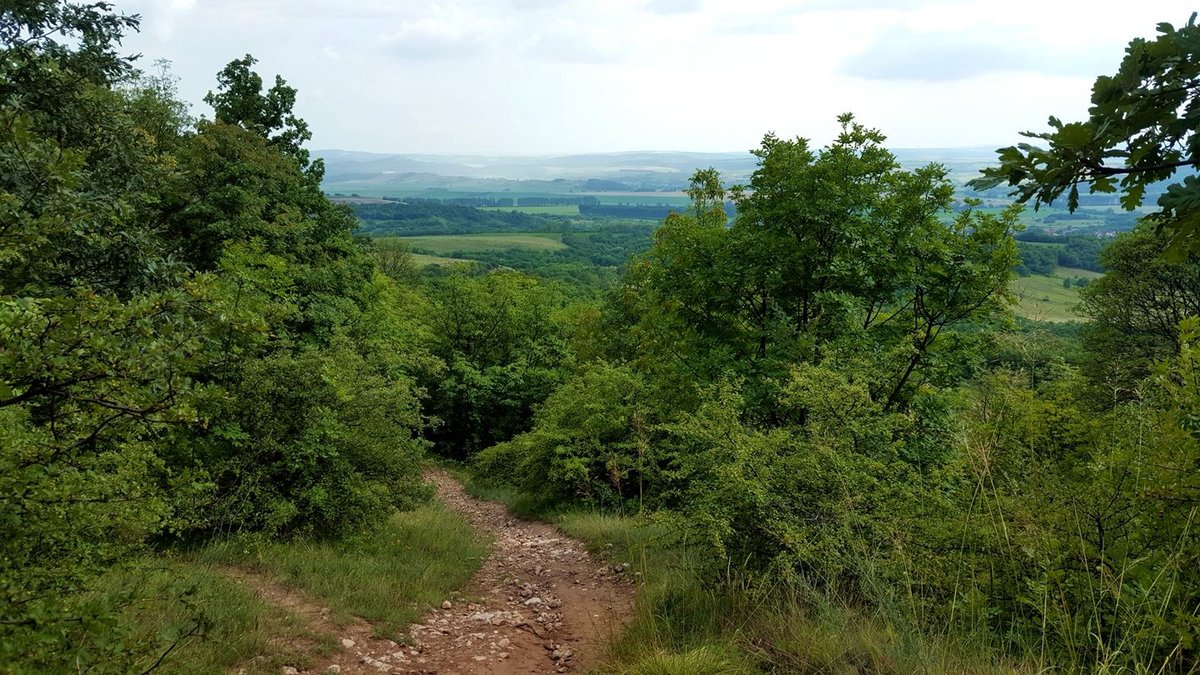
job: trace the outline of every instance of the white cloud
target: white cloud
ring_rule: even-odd
[[[836,129],[835,115],[848,109],[904,146],[1006,144],[1021,129],[1041,126],[1049,113],[1069,118],[1085,114],[1091,79],[1115,68],[1130,37],[1152,35],[1157,21],[1185,21],[1195,0],[699,0],[137,0],[114,0],[120,9],[145,15],[144,33],[127,41],[127,50],[174,61],[184,96],[198,103],[225,62],[249,52],[258,57],[265,78],[280,73],[301,92],[297,111],[311,123],[317,146],[380,151],[534,153],[632,149],[740,150],[754,147],[767,129],[826,142]]]
[[[646,7],[652,13],[666,15],[691,13],[700,11],[703,7],[701,0],[647,0]]]

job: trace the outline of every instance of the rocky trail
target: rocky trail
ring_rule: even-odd
[[[445,505],[465,516],[476,530],[493,539],[489,556],[465,588],[426,614],[421,623],[411,625],[405,644],[377,636],[365,620],[339,626],[329,621],[329,610],[316,600],[243,570],[230,573],[265,600],[294,614],[310,633],[335,639],[341,651],[312,657],[312,670],[284,669],[285,675],[304,673],[520,674],[582,672],[599,664],[606,643],[618,636],[632,615],[635,585],[623,565],[612,566],[590,556],[583,543],[568,537],[551,525],[516,519],[504,506],[470,497],[454,478],[441,470],[428,473]],[[309,653],[318,651],[314,645],[294,645]]]

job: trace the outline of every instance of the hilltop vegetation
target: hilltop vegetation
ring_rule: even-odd
[[[483,548],[463,521],[431,504],[421,472],[429,454],[460,468],[476,491],[504,499],[527,516],[551,518],[642,574],[637,618],[606,663],[617,672],[911,672],[1068,671],[1194,672],[1200,664],[1200,543],[1195,526],[1200,455],[1200,267],[1192,240],[1191,177],[1164,189],[1163,211],[1110,240],[1023,231],[1022,208],[965,199],[953,168],[900,162],[882,133],[845,114],[830,145],[766,135],[733,179],[714,168],[696,170],[660,224],[589,215],[528,214],[410,197],[332,203],[323,192],[324,165],[307,151],[308,126],[292,112],[297,93],[281,78],[265,84],[246,55],[216,74],[211,119],[190,118],[169,77],[146,77],[116,50],[137,21],[104,6],[39,1],[0,7],[0,560],[0,663],[13,672],[201,672],[280,667],[272,650],[289,622],[230,581],[230,568],[285,580],[347,614],[370,617],[389,637],[471,574]],[[1089,178],[1098,193],[1134,209],[1162,165],[1137,165],[1145,157],[1196,168],[1194,127],[1167,119],[1163,153],[1127,157],[1111,144],[1104,105],[1088,125],[1054,125],[1051,154],[1006,149],[979,189],[1010,181],[1026,199],[1052,201]],[[1190,24],[1130,50],[1165,69],[1183,68],[1200,28]],[[1142,178],[1115,185],[1071,148],[1124,159]],[[1123,66],[1117,91],[1098,81],[1099,102],[1145,98],[1141,80]],[[1026,305],[1026,294],[1078,304],[1070,316]],[[1185,80],[1175,113],[1194,101],[1195,79]]]

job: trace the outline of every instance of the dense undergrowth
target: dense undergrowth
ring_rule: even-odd
[[[908,622],[898,611],[852,605],[820,588],[779,583],[764,585],[751,582],[731,567],[716,581],[711,577],[707,546],[690,539],[688,530],[662,517],[566,506],[547,502],[473,474],[468,468],[454,468],[473,496],[500,502],[525,518],[545,520],[587,543],[593,552],[615,563],[627,563],[638,582],[637,611],[629,628],[611,644],[601,669],[605,672],[664,675],[776,672],[805,673],[887,673],[1040,672],[1035,662],[1008,661],[980,637],[948,636],[929,632]]]
[[[637,569],[645,580],[635,625],[613,648],[611,668],[631,672],[877,672],[1027,670],[1189,673],[1200,665],[1200,543],[1194,521],[1200,502],[1200,266],[1194,254],[1162,256],[1170,238],[1147,221],[1099,253],[1105,275],[1082,288],[1078,331],[1014,322],[1009,285],[1019,261],[1020,209],[988,212],[958,201],[943,166],[903,170],[879,133],[846,116],[829,146],[765,136],[748,186],[726,186],[713,169],[694,174],[690,207],[665,219],[646,252],[603,274],[578,274],[525,254],[510,258],[535,274],[500,267],[421,272],[404,249],[355,237],[356,219],[321,194],[322,166],[302,147],[310,132],[291,110],[297,93],[281,79],[266,89],[247,56],[218,73],[211,120],[190,118],[169,77],[145,77],[115,50],[137,22],[106,5],[34,0],[0,6],[0,635],[0,661],[14,672],[136,672],[163,661],[199,673],[271,654],[269,635],[297,628],[219,576],[222,566],[247,566],[392,631],[470,575],[481,549],[461,520],[426,504],[432,491],[419,478],[427,449],[461,462],[521,512],[549,518]],[[645,232],[615,232],[576,240],[577,252],[611,266],[606,248],[642,249]],[[1160,55],[1200,29],[1190,23],[1153,49],[1136,42],[1129,57]],[[383,605],[381,587],[408,600]]]

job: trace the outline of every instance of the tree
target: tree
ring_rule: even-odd
[[[466,459],[490,445],[507,440],[529,428],[533,411],[562,381],[560,369],[567,356],[564,332],[552,315],[560,299],[554,289],[523,273],[498,270],[481,275],[454,274],[432,286],[429,320],[436,334],[432,352],[444,361],[448,369],[429,384],[428,414],[441,423],[428,434],[438,452],[455,459]]]
[[[293,114],[297,91],[277,75],[273,86],[264,93],[262,77],[251,69],[258,60],[248,54],[244,57],[230,62],[217,76],[218,90],[207,94],[203,100],[213,107],[217,121],[239,126],[268,140],[271,145],[296,158],[306,165],[310,154],[301,145],[312,138],[307,123]]]
[[[1121,235],[1100,254],[1106,274],[1081,289],[1080,313],[1090,320],[1083,330],[1083,343],[1088,353],[1087,372],[1095,383],[1106,390],[1106,404],[1129,398],[1155,362],[1176,355],[1180,339],[1179,324],[1186,317],[1200,315],[1200,265],[1192,255],[1185,261],[1167,260],[1158,255],[1166,243],[1166,236],[1143,224],[1132,232]]]
[[[1200,136],[1197,132],[1200,106],[1200,29],[1195,14],[1179,29],[1166,22],[1158,25],[1158,37],[1151,41],[1138,38],[1130,42],[1118,71],[1113,76],[1101,76],[1095,81],[1087,121],[1067,123],[1050,116],[1048,133],[1024,132],[1024,136],[1048,142],[1046,148],[1026,143],[998,150],[1000,166],[982,170],[983,176],[970,182],[975,189],[989,189],[1007,183],[1020,203],[1033,202],[1035,206],[1050,204],[1067,192],[1067,207],[1073,211],[1078,207],[1081,186],[1091,193],[1121,193],[1121,206],[1130,211],[1140,207],[1158,182],[1172,179],[1180,169],[1200,169]],[[1200,177],[1188,175],[1168,186],[1156,201],[1160,209],[1150,217],[1167,234],[1173,251],[1200,251]]]
[[[203,350],[193,309],[195,301],[182,284],[186,271],[168,255],[153,213],[155,198],[146,188],[170,180],[170,168],[147,130],[165,108],[151,104],[158,94],[138,89],[127,61],[114,51],[123,32],[137,27],[137,19],[114,13],[106,3],[24,2],[4,3],[0,20],[0,561],[0,662],[43,672],[73,670],[85,663],[106,663],[113,672],[129,671],[127,656],[136,649],[118,640],[102,643],[80,637],[114,620],[116,609],[105,597],[87,601],[85,593],[102,571],[136,551],[170,519],[169,492],[182,498],[191,491],[166,474],[155,450],[169,430],[192,421],[193,374]]]
[[[711,381],[731,367],[764,385],[798,362],[818,363],[837,352],[849,363],[853,354],[873,354],[874,365],[862,373],[888,408],[902,404],[910,392],[913,375],[931,365],[930,354],[945,328],[987,319],[1003,305],[1018,252],[1011,236],[1018,212],[1011,210],[998,216],[966,208],[948,223],[953,191],[943,168],[934,165],[906,172],[883,146],[884,136],[844,115],[840,137],[826,149],[813,151],[805,139],[785,140],[768,134],[755,154],[760,160],[748,186],[732,188],[738,216],[730,228],[721,205],[724,191],[713,172],[698,172],[692,182],[695,215],[672,214],[656,234],[655,245],[629,280],[641,298],[644,323],[663,326],[665,318],[677,319],[694,338],[690,348],[677,341],[662,361],[687,358],[689,368]],[[651,338],[647,349],[661,348],[667,341]],[[679,330],[665,329],[678,339]]]

